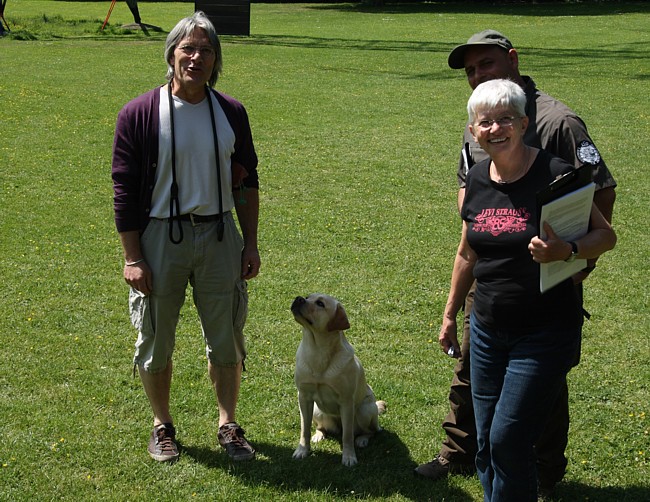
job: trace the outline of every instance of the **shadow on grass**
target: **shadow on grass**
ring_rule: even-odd
[[[461,502],[472,502],[474,498],[457,487],[449,486],[445,480],[434,482],[414,476],[413,470],[417,465],[411,458],[408,449],[397,435],[384,429],[372,439],[368,447],[357,450],[358,464],[351,468],[342,466],[340,453],[333,453],[318,445],[312,447],[312,453],[307,459],[297,460],[292,459],[293,449],[272,444],[256,442],[257,458],[254,462],[231,463],[223,451],[185,446],[183,452],[206,467],[227,470],[243,482],[252,486],[270,486],[277,490],[292,493],[301,490],[339,496],[352,496],[356,498],[401,496],[414,501],[443,500]],[[340,452],[338,442],[335,448]]]
[[[285,47],[308,49],[330,49],[366,51],[419,52],[438,56],[446,59],[450,51],[465,40],[442,41],[384,40],[378,39],[332,38],[305,36],[254,34],[248,37],[226,38],[227,42],[232,44]],[[521,60],[533,60],[538,68],[549,68],[556,72],[571,71],[577,61],[582,61],[586,57],[598,63],[594,67],[603,62],[624,60],[629,61],[646,61],[650,46],[650,42],[602,45],[582,49],[578,51],[573,48],[567,49],[517,45]],[[407,73],[395,76],[410,79],[437,80],[454,78],[458,75],[445,65],[436,64],[432,57],[432,63],[427,72]],[[650,77],[646,71],[628,75],[629,78],[643,81]],[[332,70],[346,72],[346,68],[340,67]],[[350,70],[357,74],[360,70],[355,68]],[[525,65],[522,73],[526,74]],[[646,68],[640,65],[637,69]]]
[[[438,40],[423,41],[374,39],[336,38],[289,35],[252,34],[247,37],[223,37],[228,43],[246,45],[261,45],[313,49],[338,49],[380,51],[441,53],[446,56],[456,46],[466,40],[461,37],[457,40],[442,41]],[[603,45],[578,51],[573,48],[564,49],[560,48],[534,47],[516,44],[516,48],[521,55],[533,58],[552,58],[552,61],[570,61],[587,57],[594,60],[624,59],[632,59],[645,60],[650,49],[650,41],[641,43],[637,42],[627,44]]]
[[[113,40],[121,38],[131,40],[135,38],[146,39],[150,38],[157,39],[166,36],[166,32],[162,28],[152,25],[142,23],[138,24],[134,23],[122,25],[112,25],[108,23],[102,31],[102,19],[67,19],[60,15],[40,15],[42,16],[18,17],[11,19],[12,31],[7,33],[8,38],[21,41],[72,39],[82,39],[86,40],[99,39],[109,39]]]
[[[594,1],[576,2],[554,1],[523,2],[519,0],[502,0],[498,2],[484,2],[458,1],[421,3],[397,2],[386,1],[385,5],[369,5],[370,2],[350,3],[314,4],[305,7],[315,10],[337,10],[351,12],[360,12],[368,14],[407,14],[430,13],[461,14],[474,13],[479,14],[531,16],[605,16],[615,14],[644,13],[650,12],[650,6],[647,1],[637,0],[619,2],[609,1]]]
[[[650,487],[637,486],[627,487],[596,487],[574,482],[562,482],[556,489],[555,497],[550,500],[563,501],[572,501],[607,502],[615,501],[618,502],[637,502],[650,500]]]
[[[256,461],[236,463],[230,461],[225,452],[203,447],[182,446],[182,453],[208,468],[223,470],[251,486],[268,486],[278,491],[293,493],[298,491],[321,492],[323,496],[330,496],[362,498],[371,497],[379,498],[397,495],[416,502],[443,500],[451,502],[471,502],[475,500],[473,496],[447,480],[433,482],[414,475],[413,470],[418,464],[412,460],[407,447],[395,433],[384,430],[373,438],[367,448],[357,450],[359,464],[351,468],[342,466],[338,441],[335,446],[336,454],[326,450],[328,445],[314,446],[311,455],[302,461],[292,459],[293,449],[273,444],[256,442],[257,456]],[[620,487],[596,487],[574,482],[559,483],[554,497],[547,500],[562,502],[584,500],[592,502],[636,502],[650,499],[650,487],[644,486]]]
[[[378,51],[418,52],[447,53],[457,44],[450,42],[448,43],[433,41],[394,40],[372,39],[336,38],[290,35],[282,35],[252,34],[248,37],[227,38],[228,42],[235,44],[254,45],[263,45],[295,48],[318,49],[344,49]]]

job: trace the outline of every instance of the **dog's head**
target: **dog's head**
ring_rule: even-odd
[[[320,333],[331,332],[336,332],[348,329],[350,326],[346,313],[341,303],[336,299],[327,295],[318,293],[314,293],[305,298],[298,296],[292,303],[291,310],[296,321],[303,326],[311,331]]]

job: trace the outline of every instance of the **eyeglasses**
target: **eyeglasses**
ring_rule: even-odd
[[[192,56],[197,52],[203,57],[207,58],[215,56],[215,51],[213,47],[209,46],[202,46],[198,47],[191,45],[186,44],[176,48],[188,56]]]
[[[495,119],[485,119],[478,122],[477,125],[480,128],[484,130],[488,130],[492,128],[493,124],[496,123],[501,127],[511,127],[515,119],[520,117],[505,116]]]

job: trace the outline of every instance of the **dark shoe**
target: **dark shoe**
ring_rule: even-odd
[[[175,461],[179,456],[179,451],[175,439],[176,432],[174,427],[171,423],[168,423],[156,426],[152,432],[148,447],[148,453],[153,459],[160,462],[171,461]]]
[[[436,455],[432,461],[420,465],[414,470],[415,474],[428,478],[432,480],[437,480],[448,476],[448,474],[455,474],[472,475],[475,471],[475,466],[472,464],[464,464],[451,462],[440,455]]]
[[[554,483],[538,483],[538,502],[546,502],[554,500],[554,491],[556,484]]]
[[[247,441],[244,436],[245,432],[237,423],[231,422],[220,427],[218,433],[219,444],[225,449],[230,458],[234,461],[240,461],[255,459],[255,451]]]

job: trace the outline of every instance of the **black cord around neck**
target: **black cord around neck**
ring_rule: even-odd
[[[170,81],[168,85],[168,94],[171,136],[171,154],[172,176],[172,181],[170,191],[170,205],[169,228],[169,237],[171,242],[178,245],[183,239],[183,230],[180,218],[180,208],[179,191],[176,174],[176,154],[174,118],[174,106],[172,94],[172,82]],[[174,209],[176,209],[176,220],[178,224],[179,234],[178,241],[174,237]]]
[[[172,81],[168,85],[168,94],[171,135],[171,151],[172,181],[170,189],[169,237],[171,242],[178,245],[183,239],[183,230],[181,221],[179,191],[176,172],[176,151],[175,138],[174,115],[174,106],[172,94]],[[222,186],[220,162],[216,123],[210,88],[205,85],[205,91],[210,113],[211,122],[213,133],[215,156],[217,173],[218,195],[219,212],[217,224],[217,237],[220,242],[223,240],[225,224],[223,218]],[[178,223],[179,238],[175,240],[174,233],[174,220]],[[173,215],[175,210],[176,216]]]
[[[217,234],[219,243],[223,240],[224,230],[223,210],[222,191],[222,186],[220,161],[216,123],[212,100],[211,92],[209,87],[205,86],[206,97],[208,101],[213,132],[215,156],[217,173],[218,194],[219,212],[217,226]]]

